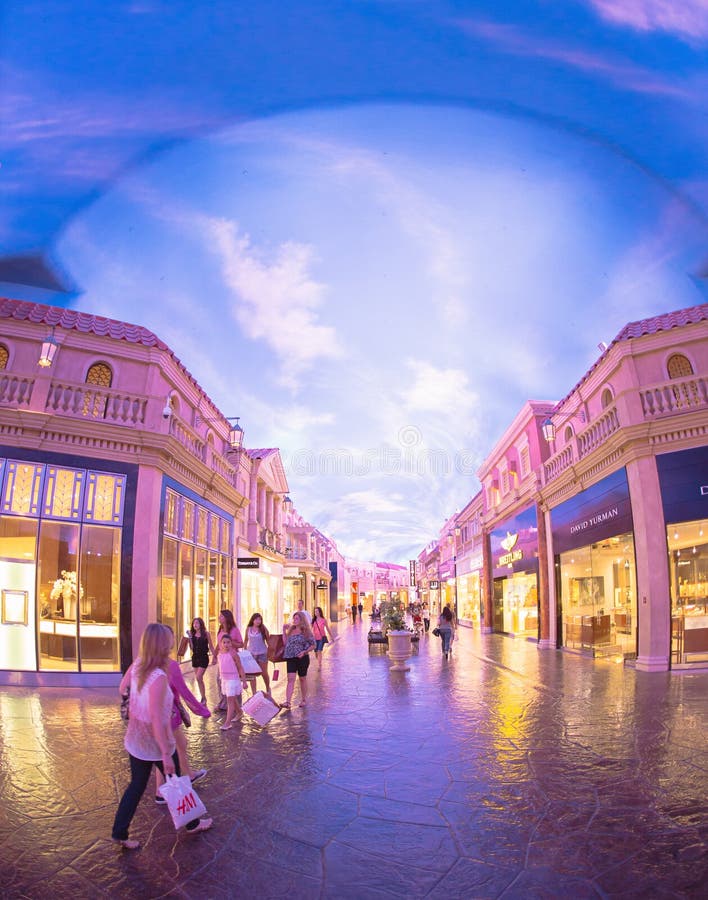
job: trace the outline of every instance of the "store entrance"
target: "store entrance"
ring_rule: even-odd
[[[517,572],[512,575],[494,580],[494,631],[518,636],[538,637],[538,598],[537,577],[535,572]]]

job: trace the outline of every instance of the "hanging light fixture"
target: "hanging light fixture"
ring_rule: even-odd
[[[243,445],[244,432],[239,423],[240,417],[235,417],[235,422],[231,426],[229,433],[229,442],[232,449],[236,450],[240,450]]]
[[[58,344],[55,338],[55,329],[53,325],[51,330],[42,343],[41,351],[38,363],[40,367],[46,368],[51,366],[58,348]]]

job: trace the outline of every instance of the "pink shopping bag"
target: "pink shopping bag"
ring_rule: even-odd
[[[159,788],[159,792],[166,801],[176,830],[182,827],[206,814],[206,809],[196,792],[189,776],[182,776],[168,775],[164,784]]]

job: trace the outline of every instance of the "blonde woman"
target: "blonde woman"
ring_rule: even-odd
[[[287,677],[286,698],[283,708],[290,708],[295,685],[296,677],[299,677],[301,697],[300,707],[304,707],[307,703],[307,673],[310,661],[309,651],[315,647],[315,642],[309,622],[302,612],[294,612],[290,626],[285,624],[283,628],[283,636],[285,643],[283,656],[287,666]]]
[[[174,644],[174,636],[170,627],[153,622],[147,626],[141,639],[138,657],[123,676],[119,689],[122,696],[130,686],[129,720],[124,743],[130,759],[131,780],[121,799],[113,824],[112,839],[128,850],[137,850],[140,846],[139,841],[129,839],[129,827],[149,780],[153,764],[165,775],[180,773],[179,763],[171,721],[174,698],[168,682],[169,657]],[[212,820],[205,818],[191,823],[185,827],[191,833],[207,830],[212,824]]]

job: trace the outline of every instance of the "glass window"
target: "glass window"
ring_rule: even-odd
[[[694,374],[692,365],[687,357],[682,354],[678,353],[671,355],[667,363],[667,370],[669,378],[673,379],[690,376]]]
[[[83,407],[82,412],[84,416],[95,418],[104,418],[108,401],[107,392],[100,390],[92,390],[86,389],[83,395]],[[89,368],[86,378],[86,384],[99,387],[110,388],[112,381],[112,371],[105,363],[98,363]]]
[[[180,591],[178,597],[178,628],[174,631],[177,636],[183,634],[190,626],[193,619],[192,608],[194,593],[194,575],[193,571],[194,549],[192,545],[181,543],[180,548],[180,577],[179,581]]]
[[[165,498],[164,529],[165,533],[177,536],[179,533],[179,495],[167,489]]]
[[[121,550],[120,545],[120,530],[112,527],[93,525],[85,525],[82,530],[81,543],[79,618],[79,630],[81,671],[115,671],[119,669],[119,622]]]
[[[708,659],[708,519],[667,525],[671,599],[671,664],[705,663]]]
[[[122,524],[123,506],[126,479],[124,475],[107,474],[90,471],[87,478],[86,505],[84,520],[105,523]]]
[[[179,634],[177,627],[177,589],[178,567],[178,543],[174,540],[165,537],[163,542],[162,557],[161,597],[160,610],[160,621],[172,628],[175,635]]]
[[[0,370],[6,369],[8,364],[9,358],[9,352],[6,346],[0,344]]]
[[[112,383],[112,370],[106,363],[96,363],[90,367],[87,373],[85,381],[88,384],[106,387],[111,387]]]
[[[42,603],[39,610],[39,652],[39,670],[78,670],[77,626],[80,604],[84,597],[84,593],[78,582],[78,565],[80,526],[74,523],[42,521],[39,532],[38,581],[40,597],[47,597],[48,608]]]
[[[2,499],[2,512],[6,513],[29,516],[38,516],[40,511],[41,484],[45,466],[8,460],[5,466],[5,481]]]
[[[2,616],[0,620],[0,668],[9,670],[36,671],[36,644],[35,635],[36,607],[35,600],[36,552],[38,521],[34,519],[6,516],[1,516],[0,521],[0,600],[2,604]],[[44,602],[40,591],[40,609],[48,605],[48,588],[44,592]]]
[[[202,546],[207,546],[208,511],[200,505],[197,509],[197,530],[196,543]]]
[[[201,548],[196,550],[195,555],[194,584],[194,606],[190,616],[190,621],[196,616],[200,617],[205,623],[209,621],[208,598],[207,571],[207,551]]]
[[[601,404],[603,411],[613,404],[614,398],[612,392],[609,388],[605,388],[602,393],[601,398]]]
[[[82,470],[61,469],[47,465],[44,489],[44,497],[42,513],[44,517],[80,520],[83,495],[83,487],[86,473]]]
[[[195,503],[184,498],[181,498],[182,514],[181,530],[180,535],[183,539],[191,542],[194,541]]]
[[[562,620],[562,640],[564,646],[591,649],[597,653],[628,658],[636,655],[637,614],[636,597],[636,574],[633,535],[629,533],[606,539],[594,544],[562,553],[558,558],[558,573]]]
[[[217,625],[218,615],[222,606],[219,605],[220,595],[219,587],[220,583],[220,555],[213,551],[209,553],[208,566],[208,581],[207,590],[208,618],[204,618],[209,629],[213,634],[218,630]]]

